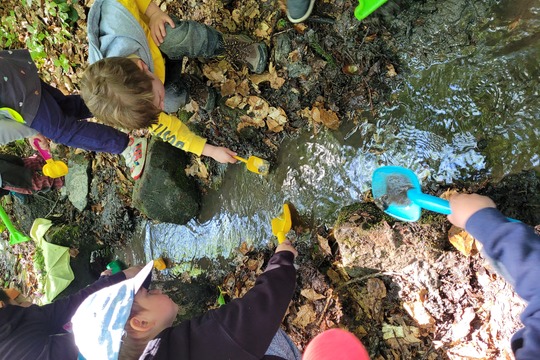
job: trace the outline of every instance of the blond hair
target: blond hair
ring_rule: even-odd
[[[99,61],[89,66],[82,76],[80,84],[81,88],[81,96],[89,109],[95,117],[105,124],[130,130],[146,128],[156,123],[161,110],[154,105],[154,94],[152,88],[152,78],[137,66],[132,59],[121,57],[111,57]]]
[[[149,332],[143,332],[133,329],[130,324],[131,319],[147,310],[134,301],[132,307],[129,318],[124,328],[125,331],[119,353],[118,360],[136,360],[140,358],[146,347],[149,341],[153,339],[157,334],[151,331]]]

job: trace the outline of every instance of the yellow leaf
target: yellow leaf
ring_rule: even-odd
[[[311,289],[304,289],[301,291],[301,295],[305,297],[309,300],[314,301],[318,300],[326,298],[325,297],[325,296],[316,292],[315,290]]]
[[[452,226],[448,234],[449,240],[456,249],[461,252],[464,256],[474,255],[478,252],[479,248],[477,247],[476,240],[466,231],[454,226]]]
[[[316,315],[313,309],[313,307],[309,304],[305,304],[299,308],[297,315],[296,313],[296,317],[292,322],[292,323],[302,328],[304,328],[308,325],[312,323],[316,320]]]

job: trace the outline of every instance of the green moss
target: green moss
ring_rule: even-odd
[[[79,244],[80,238],[80,228],[77,226],[63,225],[58,226],[54,226],[50,228],[45,237],[47,241],[53,244],[69,247],[73,245]]]
[[[40,273],[45,274],[45,266],[43,253],[41,249],[42,248],[36,248],[36,250],[33,258],[34,262],[34,267],[36,271],[36,272]]]

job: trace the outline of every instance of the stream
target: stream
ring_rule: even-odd
[[[292,203],[301,215],[315,224],[332,225],[342,207],[362,200],[365,193],[370,190],[371,173],[379,166],[394,165],[412,168],[424,184],[450,184],[456,181],[478,181],[489,178],[495,181],[509,174],[540,167],[540,114],[539,110],[540,6],[537,1],[510,1],[506,0],[483,5],[460,1],[449,1],[446,9],[438,9],[435,1],[422,4],[425,23],[417,28],[404,26],[405,19],[417,16],[413,5],[394,20],[395,41],[400,44],[400,78],[387,103],[376,108],[376,117],[370,110],[358,109],[356,124],[343,124],[339,131],[320,130],[317,134],[307,129],[297,137],[285,139],[281,145],[279,155],[268,176],[264,177],[248,172],[243,165],[228,166],[221,189],[209,193],[203,200],[201,215],[184,226],[146,223],[130,248],[130,257],[142,261],[164,255],[180,266],[175,269],[197,271],[202,268],[201,259],[230,259],[242,242],[260,249],[276,239],[271,234],[270,220],[279,214],[284,200]],[[460,33],[460,26],[467,27],[469,35]]]

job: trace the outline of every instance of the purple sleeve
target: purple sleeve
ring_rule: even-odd
[[[540,236],[536,235],[532,228],[522,223],[510,222],[497,210],[493,208],[485,208],[472,215],[467,222],[466,230],[484,245],[484,250],[489,257],[504,266],[509,275],[515,283],[515,292],[529,303],[521,316],[525,328],[513,337],[513,347],[517,359],[537,358],[540,353],[540,280]],[[519,344],[517,350],[514,344]]]
[[[97,281],[74,294],[57,300],[50,304],[40,307],[47,312],[52,324],[61,328],[64,325],[69,322],[79,306],[88,296],[101,289],[120,282],[126,279],[124,272],[120,272],[110,276],[102,276]]]

